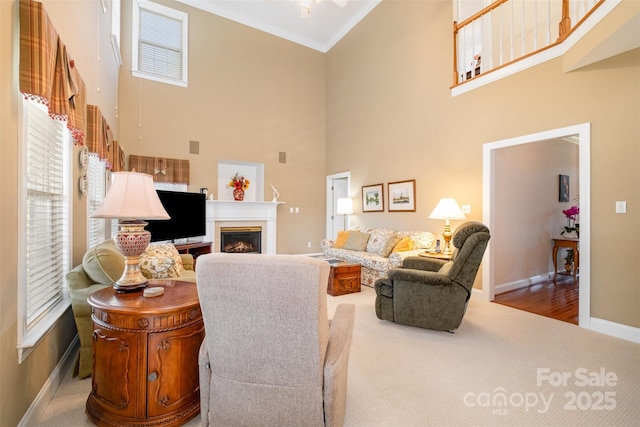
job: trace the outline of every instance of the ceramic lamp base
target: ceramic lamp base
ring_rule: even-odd
[[[143,221],[121,221],[119,224],[120,230],[116,233],[115,240],[116,246],[125,257],[125,267],[121,278],[114,284],[114,288],[119,292],[130,292],[142,289],[148,286],[148,279],[142,274],[139,263],[140,257],[150,243],[151,234],[143,228],[148,224]]]

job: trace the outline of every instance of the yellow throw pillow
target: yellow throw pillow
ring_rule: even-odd
[[[413,250],[414,246],[414,242],[408,237],[403,237],[395,246],[392,251],[392,252],[396,252],[407,251]]]
[[[334,245],[335,248],[343,248],[346,243],[349,236],[349,231],[339,231],[336,239]]]

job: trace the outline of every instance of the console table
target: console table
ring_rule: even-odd
[[[86,403],[86,413],[90,420],[98,425],[157,426],[174,426],[181,425],[198,414],[200,409],[198,359],[199,348],[204,336],[204,326],[195,283],[169,280],[151,280],[149,286],[164,286],[164,295],[156,297],[144,297],[142,291],[127,293],[117,293],[111,286],[96,292],[87,299],[92,308],[93,331],[93,359],[92,388]]]
[[[195,242],[197,243],[176,244],[174,245],[179,253],[188,254],[192,254],[194,261],[194,270],[197,261],[197,257],[203,254],[207,254],[212,252],[212,242]]]
[[[561,238],[553,238],[554,244],[552,252],[554,271],[553,282],[556,283],[556,278],[558,274],[567,275],[572,275],[574,284],[578,283],[577,282],[577,273],[579,266],[579,239],[565,238],[559,237]],[[568,273],[560,271],[558,271],[558,262],[557,257],[558,251],[560,247],[565,248],[573,250],[574,254],[574,262],[573,269],[572,273]]]

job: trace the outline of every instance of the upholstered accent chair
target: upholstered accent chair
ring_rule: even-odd
[[[436,330],[452,331],[458,328],[465,313],[475,278],[490,237],[489,229],[485,225],[478,222],[469,221],[462,224],[455,231],[452,237],[452,242],[455,248],[452,259],[448,261],[424,257],[409,257],[404,260],[402,268],[393,268],[389,270],[388,277],[380,279],[375,283],[376,298],[375,307],[377,318],[407,325]]]
[[[348,361],[355,316],[355,305],[339,304],[331,321],[327,317],[326,291],[329,272],[329,263],[311,257],[291,255],[212,253],[198,258],[197,285],[206,334],[200,350],[201,425],[306,426],[343,426],[346,403]]]

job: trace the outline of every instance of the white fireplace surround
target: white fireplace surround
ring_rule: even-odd
[[[220,252],[220,227],[235,227],[258,226],[262,228],[262,242],[261,240],[262,253],[269,254],[276,254],[277,207],[284,202],[206,200],[206,241],[212,241],[212,252]]]

